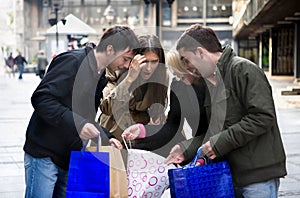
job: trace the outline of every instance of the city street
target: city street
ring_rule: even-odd
[[[23,75],[23,80],[18,80],[17,77],[13,78],[4,73],[3,67],[1,64],[0,73],[0,87],[1,91],[0,100],[0,131],[1,135],[0,144],[0,198],[17,198],[24,197],[24,189],[25,185],[23,161],[23,152],[22,148],[25,140],[25,131],[33,109],[30,102],[30,98],[32,93],[40,81],[39,77],[32,73],[27,73]],[[300,96],[281,96],[281,91],[289,89],[293,87],[300,87],[299,85],[293,83],[293,77],[283,77],[269,77],[273,90],[278,119],[287,156],[287,161],[288,175],[281,181],[279,197],[285,197],[292,198],[300,197],[300,123],[299,119],[300,111]]]

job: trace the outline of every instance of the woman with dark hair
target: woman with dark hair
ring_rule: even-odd
[[[109,81],[104,91],[104,96],[101,101],[100,108],[102,112],[99,120],[100,124],[110,131],[117,139],[121,140],[121,133],[129,126],[137,123],[144,124],[161,124],[165,119],[164,112],[167,98],[168,80],[167,71],[165,65],[165,58],[164,51],[159,40],[159,38],[153,35],[143,35],[138,38],[140,45],[140,47],[135,50],[136,54],[131,63],[128,72],[124,73],[110,71],[107,67],[106,76],[109,80]]]
[[[167,65],[169,69],[174,76],[170,85],[169,106],[166,121],[163,125],[157,126],[153,126],[147,125],[141,126],[137,124],[131,126],[124,130],[122,136],[128,140],[135,140],[134,148],[138,149],[149,150],[165,157],[169,156],[169,150],[181,141],[197,136],[203,136],[206,132],[208,126],[204,106],[204,100],[206,87],[203,79],[201,78],[199,73],[192,73],[183,68],[183,62],[180,58],[179,54],[176,50],[172,50],[167,53],[166,58]],[[182,165],[189,162],[187,161],[181,163]]]

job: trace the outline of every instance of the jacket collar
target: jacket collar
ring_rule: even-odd
[[[227,66],[231,60],[232,56],[235,56],[235,52],[234,54],[232,47],[231,49],[230,45],[226,45],[223,49],[222,55],[221,56],[216,65],[222,77],[224,77],[224,76],[226,72]]]
[[[90,67],[93,73],[93,75],[95,78],[99,78],[101,75],[100,73],[99,75],[97,63],[94,52],[93,48],[87,46],[85,49],[86,51],[89,67]]]

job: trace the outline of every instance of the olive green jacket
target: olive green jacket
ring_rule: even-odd
[[[217,64],[217,74],[218,82],[215,87],[211,83],[207,82],[208,88],[204,105],[210,122],[206,135],[195,138],[179,143],[184,153],[186,160],[191,160],[196,152],[197,148],[209,140],[218,159],[223,158],[229,161],[231,169],[234,185],[240,187],[274,178],[285,176],[287,174],[286,167],[286,157],[278,126],[277,121],[271,87],[262,69],[250,61],[240,57],[236,56],[231,48],[228,45],[224,50]]]

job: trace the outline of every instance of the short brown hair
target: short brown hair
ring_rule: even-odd
[[[216,52],[222,52],[222,47],[215,33],[212,29],[208,27],[202,26],[199,24],[195,24],[191,26],[179,37],[176,48],[178,50],[184,48],[185,50],[194,52],[197,48],[198,47],[202,47],[206,49],[208,51],[213,53]]]
[[[97,52],[101,52],[105,51],[108,45],[112,45],[115,51],[118,52],[127,48],[131,49],[131,50],[139,47],[139,43],[137,39],[136,35],[133,31],[133,30],[126,26],[117,25],[109,28],[104,32],[97,46],[96,45],[96,50]]]

